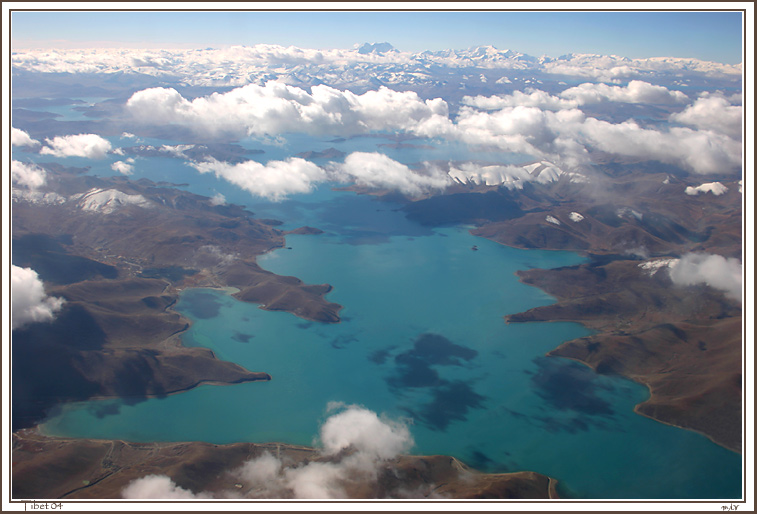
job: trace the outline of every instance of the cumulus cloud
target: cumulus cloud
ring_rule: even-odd
[[[346,157],[344,163],[330,163],[326,168],[322,168],[311,162],[301,158],[291,158],[284,161],[270,161],[264,164],[254,161],[246,161],[239,163],[229,163],[211,159],[201,162],[190,161],[189,165],[202,173],[212,173],[253,194],[278,202],[291,194],[311,192],[318,184],[326,181],[355,184],[373,188],[394,189],[408,195],[415,196],[433,190],[444,189],[451,181],[447,174],[433,167],[429,168],[425,173],[417,172],[402,164],[380,153],[354,152]]]
[[[668,130],[641,127],[633,120],[614,123],[586,116],[579,109],[565,109],[554,112],[536,107],[505,107],[495,112],[484,112],[465,106],[460,110],[452,131],[448,130],[443,136],[456,138],[470,144],[492,145],[506,151],[528,154],[538,159],[548,160],[566,168],[580,167],[589,163],[589,149],[596,149],[610,154],[645,159],[652,159],[675,165],[696,173],[733,173],[741,169],[741,142],[722,134],[706,130],[696,130],[685,127],[673,127]]]
[[[723,194],[729,189],[720,182],[712,182],[710,183],[704,183],[699,186],[695,187],[691,186],[686,187],[685,192],[688,195],[698,195],[701,191],[701,193],[705,193],[709,192],[716,196]]]
[[[36,140],[30,137],[29,134],[22,130],[12,127],[11,134],[11,142],[12,146],[36,146],[41,144]]]
[[[329,405],[327,411],[333,413],[320,428],[320,438],[321,445],[314,459],[298,464],[292,464],[276,457],[267,452],[244,463],[241,467],[227,471],[242,485],[242,492],[246,498],[333,499],[348,498],[350,488],[376,482],[381,465],[407,451],[413,446],[413,439],[406,425],[379,416],[374,412],[359,406],[335,403]],[[123,498],[136,499],[152,498],[175,499],[207,498],[212,496],[207,493],[194,493],[179,487],[167,476],[151,475],[131,482],[122,492]],[[236,497],[239,491],[218,493],[218,497]]]
[[[570,109],[584,105],[605,102],[613,102],[655,104],[668,104],[683,103],[688,101],[688,97],[680,91],[672,91],[662,86],[653,85],[643,81],[633,80],[626,86],[611,86],[601,83],[585,83],[565,90],[557,96],[551,95],[541,90],[529,88],[524,91],[514,91],[511,95],[464,97],[461,103],[484,110],[495,110],[507,107],[537,107],[541,109],[552,110]]]
[[[39,278],[37,272],[30,268],[23,268],[12,264],[11,273],[11,303],[12,329],[17,329],[34,322],[41,322],[52,321],[57,313],[62,307],[64,299],[55,297],[48,297],[45,292],[43,283]]]
[[[598,103],[606,101],[630,103],[659,104],[668,104],[683,103],[688,101],[688,97],[680,91],[672,91],[662,86],[653,85],[643,81],[633,80],[626,86],[611,86],[604,84],[585,83],[565,90],[559,96],[563,99],[571,100],[580,105]]]
[[[224,195],[222,193],[218,192],[212,197],[211,197],[210,201],[211,205],[215,206],[224,205],[226,204],[226,199]]]
[[[46,171],[35,164],[27,164],[16,160],[12,160],[11,165],[11,176],[12,182],[30,189],[36,189],[42,186],[46,183]]]
[[[104,158],[111,149],[110,142],[95,134],[77,134],[79,135],[57,136],[52,139],[46,139],[47,146],[43,147],[40,151],[41,154],[45,154],[52,155],[56,157],[82,157],[96,159]]]
[[[152,88],[136,92],[126,103],[127,110],[143,123],[158,124],[173,123],[216,136],[224,134],[247,135],[273,135],[292,133],[351,135],[383,130],[414,130],[425,124],[443,122],[448,119],[448,106],[442,99],[422,100],[415,92],[397,92],[385,87],[359,95],[322,85],[313,86],[310,93],[302,89],[269,80],[264,86],[252,84],[223,93],[217,93],[189,101],[173,88]]]
[[[729,297],[739,301],[742,301],[742,263],[737,259],[724,257],[719,255],[698,253],[691,253],[682,256],[680,260],[670,264],[670,276],[675,284],[684,286],[689,285],[704,284],[724,292]]]
[[[514,107],[518,106],[531,107],[538,107],[542,109],[555,110],[574,108],[578,106],[580,102],[570,99],[561,98],[549,94],[541,90],[529,88],[525,92],[519,91],[515,91],[510,95],[493,96],[491,97],[479,96],[473,97],[467,96],[463,98],[461,103],[484,110],[498,110],[507,107]]]
[[[456,121],[454,136],[468,144],[496,146],[503,150],[531,155],[535,158],[548,160],[569,166],[577,166],[587,162],[587,149],[577,138],[577,131],[585,120],[585,116],[579,109],[566,109],[555,112],[534,107],[517,106],[504,108],[494,112],[481,112],[469,107],[462,107]]]
[[[408,450],[413,445],[413,441],[407,426],[401,423],[381,418],[374,412],[359,406],[352,405],[348,406],[337,402],[330,404],[327,409],[331,411],[340,411],[327,419],[321,428],[320,438],[325,454],[330,455],[347,448],[353,448],[357,451],[379,459],[390,459]]]
[[[320,429],[321,455],[331,457],[327,462],[312,461],[298,467],[288,467],[268,454],[248,462],[243,466],[241,474],[257,491],[260,497],[290,497],[300,499],[324,499],[345,498],[350,484],[375,481],[380,464],[408,451],[413,446],[413,439],[406,425],[395,421],[380,418],[376,413],[362,407],[353,405],[347,406],[338,403],[329,405],[329,411],[339,411],[327,419]]]
[[[270,81],[264,86],[252,85],[188,101],[174,89],[156,88],[136,92],[127,103],[127,108],[145,123],[176,124],[212,135],[224,134],[266,136],[279,136],[290,133],[353,135],[381,131],[403,132],[425,137],[459,140],[472,145],[487,145],[553,162],[562,167],[573,168],[589,164],[589,151],[594,148],[611,154],[659,160],[698,173],[729,173],[741,168],[741,143],[722,132],[679,127],[669,129],[643,128],[631,120],[618,124],[586,116],[576,105],[605,100],[631,102],[674,103],[686,99],[682,93],[640,81],[633,81],[626,87],[588,84],[566,90],[562,95],[572,98],[559,98],[534,89],[496,97],[467,97],[454,120],[450,118],[447,103],[440,99],[422,100],[414,92],[396,92],[384,87],[359,95],[325,86],[314,86],[310,94],[302,89]],[[355,177],[370,180],[356,172]]]
[[[667,131],[642,128],[632,120],[618,124],[614,124],[589,117],[579,129],[581,135],[585,137],[588,143],[603,151],[611,153],[639,158],[648,158],[675,165],[699,174],[720,173],[731,173],[741,169],[741,143],[726,136],[708,131],[699,131],[681,127],[674,127]]]
[[[706,95],[699,98],[682,112],[670,115],[670,121],[681,124],[705,130],[712,130],[740,140],[742,136],[742,123],[743,107],[739,105],[732,105],[730,101],[721,95]],[[740,102],[740,98],[736,98],[736,102]]]
[[[344,163],[334,166],[335,178],[343,182],[353,182],[358,185],[376,188],[396,189],[405,194],[412,196],[416,196],[431,190],[440,190],[444,188],[451,182],[448,175],[435,168],[429,169],[427,174],[421,174],[413,171],[405,165],[393,160],[385,155],[379,153],[353,152],[345,158]]]
[[[717,76],[740,75],[742,70],[741,64],[729,65],[687,58],[664,57],[633,59],[611,55],[581,54],[569,54],[556,59],[548,59],[544,64],[544,71],[551,74],[584,77],[604,82],[618,82],[624,79],[664,72],[671,72],[679,74],[688,73],[704,74],[708,76]]]
[[[121,492],[124,499],[172,499],[176,500],[185,499],[193,499],[210,498],[211,496],[204,493],[195,494],[188,490],[182,488],[175,484],[169,477],[162,475],[149,475],[133,481]]]
[[[134,168],[132,159],[132,163],[121,161],[117,161],[111,164],[111,169],[120,173],[124,175],[129,175],[133,174],[133,170]]]
[[[327,174],[323,169],[311,162],[300,158],[291,158],[284,161],[273,161],[263,164],[251,160],[233,164],[212,159],[202,162],[190,162],[190,165],[201,173],[212,173],[255,195],[278,201],[290,194],[311,192],[317,183],[327,180]]]

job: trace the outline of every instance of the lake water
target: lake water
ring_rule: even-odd
[[[245,205],[259,217],[281,219],[285,230],[309,224],[326,232],[316,236],[287,236],[287,247],[260,257],[260,265],[278,274],[296,276],[311,284],[330,283],[334,288],[327,298],[344,306],[341,323],[329,325],[305,321],[288,313],[264,311],[213,289],[184,290],[176,309],[194,322],[183,338],[184,344],[211,347],[220,358],[273,375],[273,381],[225,386],[204,386],[162,399],[129,399],[72,403],[61,408],[41,427],[48,434],[77,437],[117,438],[135,441],[279,442],[312,445],[330,402],[357,403],[393,419],[405,419],[415,440],[414,453],[452,455],[478,469],[491,472],[533,470],[559,479],[561,495],[571,498],[680,499],[729,499],[741,497],[741,456],[717,446],[699,434],[664,425],[633,413],[633,406],[649,397],[645,387],[618,377],[599,376],[577,362],[543,355],[564,341],[589,334],[581,325],[566,323],[505,324],[502,316],[553,302],[553,298],[516,280],[515,270],[573,265],[583,260],[575,253],[515,250],[469,234],[466,227],[427,228],[407,220],[395,205],[322,185],[312,193],[277,203],[258,200],[209,174],[203,176],[177,158],[136,158],[133,177],[184,183],[189,191],[210,196],[220,191],[229,202]],[[390,148],[383,139],[318,140],[312,137],[289,136],[285,143],[244,142],[245,147],[266,152],[249,157],[262,162],[289,157],[301,151],[335,148],[345,152],[379,150],[407,165],[424,160],[480,159],[489,162],[524,162],[525,156],[479,153],[474,157],[465,147],[412,140],[413,147]],[[99,162],[79,158],[57,159],[14,148],[14,158],[29,162],[58,161],[67,166],[91,166],[90,174],[114,175],[109,164],[124,157],[112,156]],[[177,144],[166,140],[111,138],[113,146]]]
[[[621,378],[595,375],[588,367],[568,360],[543,356],[563,341],[589,333],[579,325],[567,323],[506,324],[501,316],[555,301],[539,290],[519,283],[513,272],[530,267],[555,267],[579,263],[583,259],[574,253],[516,250],[470,235],[465,227],[428,229],[407,221],[394,205],[350,193],[321,188],[313,195],[271,206],[267,214],[290,216],[297,223],[321,227],[328,232],[315,236],[287,236],[288,247],[260,257],[260,265],[279,274],[296,276],[308,283],[329,283],[335,287],[327,298],[344,306],[341,323],[328,325],[306,321],[287,313],[264,311],[213,289],[184,290],[177,309],[195,322],[183,342],[212,348],[219,357],[274,376],[271,382],[224,386],[204,386],[182,394],[135,403],[122,400],[73,404],[45,423],[44,430],[50,434],[145,441],[202,440],[216,443],[276,441],[312,445],[330,402],[356,403],[393,418],[410,422],[417,454],[450,454],[484,471],[534,470],[559,479],[564,496],[582,498],[730,498],[740,496],[740,456],[715,445],[701,435],[661,424],[633,413],[634,405],[648,397],[646,388]]]

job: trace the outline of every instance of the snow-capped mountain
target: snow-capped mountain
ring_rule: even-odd
[[[213,49],[183,50],[37,50],[12,52],[12,65],[15,72],[115,74],[120,73],[147,75],[191,86],[237,86],[274,80],[294,85],[326,84],[338,88],[389,86],[435,86],[457,82],[464,84],[469,73],[480,69],[474,75],[478,80],[482,74],[490,82],[507,83],[508,74],[528,73],[532,76],[573,77],[609,82],[651,77],[653,73],[673,75],[683,73],[701,78],[728,79],[741,78],[742,66],[670,57],[640,59],[590,54],[568,54],[555,58],[544,56],[538,58],[511,50],[499,50],[492,46],[482,46],[461,50],[426,51],[414,54],[397,50],[389,43],[367,43],[352,49],[319,50],[264,44]]]
[[[585,176],[575,172],[566,172],[549,161],[540,161],[521,166],[509,165],[476,166],[471,164],[463,165],[458,168],[452,167],[448,173],[453,180],[460,184],[495,186],[503,186],[509,189],[522,189],[525,183],[530,182],[545,184],[556,182],[564,177],[571,182],[584,182],[588,180]]]

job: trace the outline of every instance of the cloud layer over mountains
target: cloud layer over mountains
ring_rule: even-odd
[[[585,84],[568,89],[556,97],[537,90],[501,96],[468,98],[455,117],[450,116],[448,103],[440,98],[424,100],[412,92],[399,93],[384,87],[359,95],[325,86],[313,86],[310,93],[300,88],[268,81],[264,86],[252,85],[189,100],[172,88],[152,88],[136,92],[126,103],[126,110],[140,123],[148,125],[179,125],[199,134],[234,137],[257,136],[281,136],[287,133],[302,133],[325,136],[348,136],[381,131],[464,142],[470,145],[492,145],[505,152],[522,153],[554,162],[560,167],[577,168],[589,164],[589,150],[594,149],[621,156],[658,160],[697,173],[731,173],[741,170],[741,142],[731,136],[740,125],[741,107],[729,104],[724,108],[712,108],[711,102],[729,102],[721,97],[703,97],[678,114],[671,115],[671,121],[696,127],[672,126],[666,129],[643,126],[631,119],[616,123],[588,116],[576,106],[601,102],[680,104],[688,99],[684,93],[638,81],[623,87],[600,84]]]
[[[446,142],[522,155],[576,176],[591,168],[593,152],[622,162],[627,160],[658,161],[701,175],[738,174],[742,166],[742,95],[722,92],[740,85],[741,67],[679,58],[634,59],[584,54],[536,58],[508,50],[481,47],[464,50],[408,54],[381,43],[348,50],[316,50],[270,45],[197,50],[161,50],[15,51],[12,58],[14,70],[30,74],[85,73],[103,77],[102,86],[112,87],[112,75],[118,72],[127,85],[118,90],[128,99],[95,108],[83,131],[75,132],[70,124],[49,125],[67,130],[51,134],[12,128],[12,143],[26,151],[57,158],[103,159],[114,154],[125,157],[124,150],[99,134],[97,117],[106,111],[110,133],[123,134],[121,139],[143,137],[175,138],[175,144],[163,144],[157,151],[182,159],[199,173],[212,173],[251,193],[274,200],[310,191],[321,182],[352,182],[365,187],[392,188],[413,196],[445,188],[454,178],[430,164],[421,170],[377,152],[356,151],[342,160],[318,165],[301,157],[255,160],[185,153],[198,141],[258,140],[269,143],[285,141],[290,134],[306,134],[316,137],[348,137],[381,133],[394,138],[420,138],[440,147]],[[522,185],[529,177],[520,167],[494,169],[491,163],[449,163],[456,180],[490,183],[497,175],[505,182]],[[27,165],[14,164],[14,182],[31,188],[40,183]],[[111,170],[125,175],[138,174],[139,162],[130,157],[107,162]],[[212,86],[215,92],[190,86]]]
[[[429,51],[413,54],[394,50],[362,52],[358,49],[316,50],[265,44],[251,46],[233,46],[228,48],[193,50],[42,50],[14,51],[11,64],[19,69],[47,73],[137,73],[164,78],[170,77],[195,86],[239,86],[251,83],[261,84],[270,79],[292,83],[310,78],[330,77],[334,86],[371,83],[368,77],[375,77],[388,85],[401,83],[432,84],[435,79],[429,69],[433,67],[456,69],[479,68],[485,70],[519,71],[558,76],[568,76],[607,82],[645,78],[660,74],[718,77],[740,76],[742,65],[729,65],[698,60],[669,57],[638,59],[590,54],[568,54],[555,58],[545,56],[537,58],[509,50],[500,50],[490,46],[476,47],[465,50]],[[224,63],[223,70],[218,67],[218,62]]]
[[[126,104],[127,111],[138,121],[153,124],[175,124],[188,127],[198,133],[203,132],[211,135],[248,136],[275,135],[289,133],[344,135],[364,134],[373,131],[400,131],[424,133],[426,124],[445,123],[448,119],[447,103],[440,99],[422,101],[414,92],[396,92],[384,87],[359,95],[325,86],[313,86],[310,94],[303,89],[275,82],[268,82],[263,86],[249,85],[223,93],[216,93],[189,101],[172,88],[151,88],[134,93]]]

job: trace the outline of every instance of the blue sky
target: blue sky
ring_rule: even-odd
[[[307,48],[348,48],[363,42],[389,42],[402,51],[461,49],[481,45],[492,45],[500,49],[510,49],[536,56],[547,55],[555,57],[569,52],[613,54],[634,58],[663,56],[688,57],[734,64],[742,61],[741,12],[470,12],[191,12],[36,12],[13,12],[11,18],[11,35],[13,48],[46,47],[118,47],[197,48],[268,43]]]

